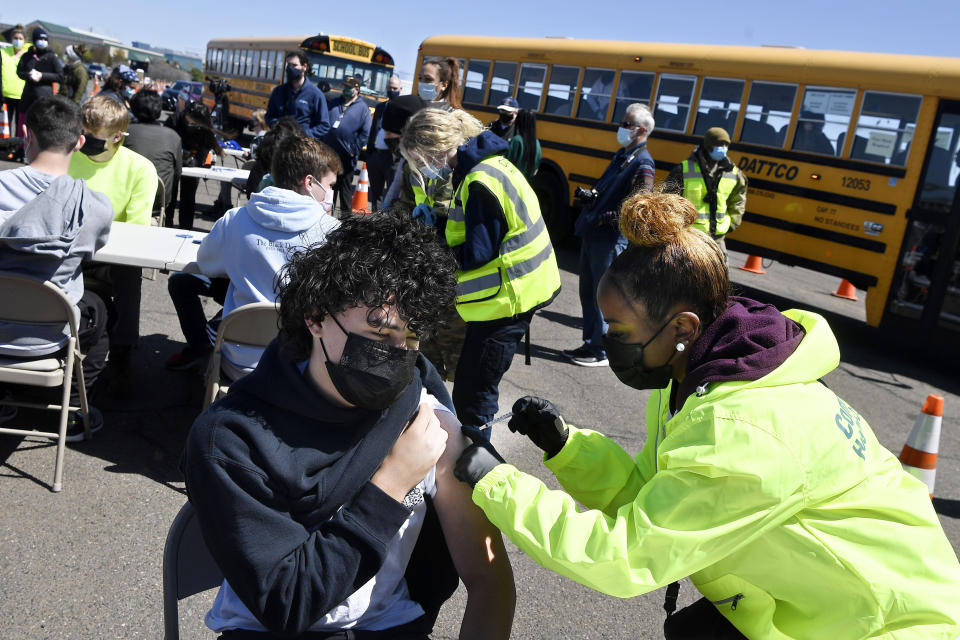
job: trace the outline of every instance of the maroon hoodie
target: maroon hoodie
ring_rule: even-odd
[[[805,334],[802,326],[781,314],[774,306],[743,297],[731,296],[726,310],[712,323],[708,325],[689,353],[686,376],[677,388],[676,407],[682,407],[685,399],[704,384],[724,381],[750,381],[759,379],[779,367],[796,349]]]

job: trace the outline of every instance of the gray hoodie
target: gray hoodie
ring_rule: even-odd
[[[60,287],[75,306],[83,294],[81,263],[91,258],[107,241],[113,216],[112,205],[107,197],[88,188],[84,182],[66,175],[55,177],[25,168],[0,173],[0,270],[27,276],[43,281],[48,280]],[[68,328],[32,326],[12,323],[0,323],[0,354],[16,356],[38,356],[56,352],[70,333]],[[21,196],[22,206],[12,211],[17,196]],[[75,307],[75,317],[79,323],[79,309]]]

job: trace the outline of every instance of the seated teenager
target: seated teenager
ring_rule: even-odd
[[[272,167],[275,185],[252,195],[246,205],[228,212],[216,222],[199,247],[197,264],[204,275],[174,274],[168,279],[168,286],[187,345],[182,351],[171,356],[165,364],[169,369],[180,370],[200,367],[210,352],[217,333],[214,327],[209,332],[200,296],[213,296],[216,300],[217,281],[210,278],[230,278],[224,301],[223,316],[250,302],[275,302],[277,275],[293,251],[323,241],[327,233],[337,226],[337,221],[329,214],[333,201],[333,185],[341,166],[337,155],[326,145],[306,136],[295,136],[275,151]],[[263,350],[232,344],[224,344],[224,369],[230,377],[237,378],[255,367]]]
[[[38,99],[26,112],[25,152],[28,166],[0,172],[0,271],[28,276],[39,281],[50,281],[60,287],[74,305],[86,387],[90,390],[104,367],[107,351],[105,303],[95,293],[84,289],[80,264],[107,243],[113,212],[108,198],[67,175],[71,156],[83,143],[80,109],[63,95]],[[43,357],[61,351],[69,336],[69,328],[0,323],[0,356],[31,358]],[[67,441],[81,440],[84,435],[80,412],[73,412],[68,425]],[[101,413],[90,406],[90,428],[94,431],[103,426]],[[71,404],[79,407],[79,389],[75,382],[71,390]],[[14,407],[0,408],[0,416],[12,417]]]
[[[441,603],[457,585],[449,579],[450,561],[466,586],[468,598],[459,637],[490,640],[509,637],[515,600],[511,569],[500,537],[471,502],[469,488],[453,477],[453,464],[465,444],[447,392],[434,368],[417,350],[418,340],[455,301],[454,261],[434,232],[405,215],[384,212],[347,218],[320,244],[293,255],[279,291],[280,335],[266,350],[256,370],[231,386],[230,393],[207,409],[191,427],[182,461],[189,498],[195,507],[204,539],[226,578],[205,622],[224,639],[293,637],[421,640],[428,638]]]
[[[131,110],[137,122],[129,126],[125,147],[147,158],[154,166],[163,185],[162,202],[155,200],[154,207],[158,204],[164,208],[171,217],[175,201],[174,196],[182,168],[182,151],[180,138],[176,131],[163,125],[158,121],[162,112],[162,99],[156,91],[151,89],[142,89],[130,100]]]
[[[158,181],[157,171],[148,159],[124,147],[123,143],[130,120],[129,113],[124,105],[108,96],[98,95],[85,102],[81,109],[85,141],[79,152],[71,158],[69,173],[73,178],[82,178],[90,188],[106,195],[112,203],[115,221],[145,225],[150,224]],[[119,386],[114,389],[119,392],[129,389],[131,353],[139,338],[141,290],[141,268],[115,265],[84,271],[90,286],[95,286],[108,303],[109,316],[110,365]]]

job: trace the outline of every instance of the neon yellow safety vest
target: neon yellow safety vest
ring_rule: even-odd
[[[670,387],[652,391],[646,413],[648,435],[642,452],[633,459],[620,445],[598,432],[570,426],[566,445],[545,463],[566,491],[551,491],[538,479],[504,463],[497,466],[477,483],[471,497],[494,525],[541,565],[606,594],[626,598],[653,591],[686,576],[746,638],[769,640],[873,639],[882,640],[952,640],[960,635],[960,564],[929,499],[927,486],[904,471],[896,457],[882,446],[862,415],[818,381],[840,362],[837,342],[822,316],[792,309],[783,314],[802,325],[806,333],[799,346],[778,368],[758,380],[711,383],[687,398],[675,415],[669,412]]]
[[[3,95],[5,98],[20,99],[25,85],[25,80],[21,79],[17,74],[17,69],[21,56],[28,50],[25,45],[19,52],[15,52],[12,46],[0,48],[0,67],[2,67],[2,81]],[[13,123],[11,123],[11,129],[13,129]]]
[[[436,184],[436,180],[428,180],[424,181],[424,178],[416,172],[410,171],[411,188],[417,205],[426,204],[430,206],[434,206],[434,199],[432,195],[433,191],[432,187]]]
[[[457,191],[445,230],[446,241],[451,248],[464,244],[466,237],[465,211],[470,185],[476,182],[485,186],[500,202],[508,228],[496,258],[481,267],[467,271],[457,271],[457,310],[464,321],[485,321],[506,318],[537,308],[552,300],[560,290],[561,281],[555,255],[535,192],[517,168],[502,155],[484,159],[467,175]]]
[[[691,226],[708,234],[717,236],[725,234],[729,231],[731,218],[726,215],[727,209],[727,200],[738,183],[738,168],[734,165],[732,171],[724,172],[717,185],[716,224],[715,231],[711,234],[710,226],[711,210],[710,204],[705,199],[707,192],[706,186],[698,163],[687,159],[682,164],[683,186],[683,195],[695,205],[698,214],[697,221]]]

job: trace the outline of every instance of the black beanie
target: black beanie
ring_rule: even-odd
[[[32,37],[32,41],[35,42],[42,39],[48,39],[48,35],[46,31],[41,27],[37,27],[33,30]]]
[[[415,113],[427,105],[419,96],[413,95],[403,95],[392,99],[387,102],[384,108],[381,121],[381,125],[384,130],[400,135],[402,132],[403,127],[409,118]]]

